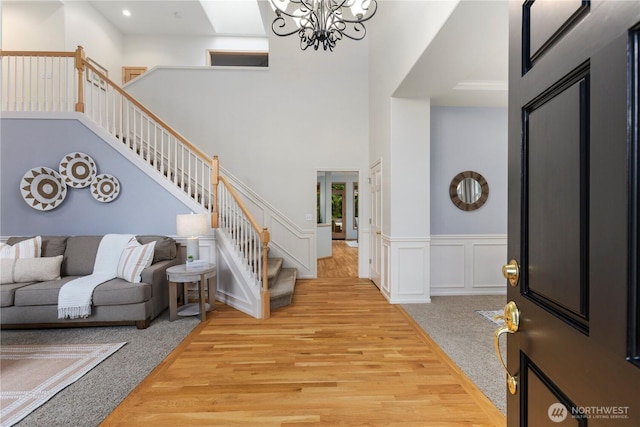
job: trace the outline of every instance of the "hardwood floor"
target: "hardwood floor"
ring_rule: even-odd
[[[298,280],[292,305],[274,311],[269,320],[258,320],[220,303],[202,324],[126,398],[104,422],[103,426],[383,426],[505,426],[505,418],[399,306],[390,305],[368,279],[330,279]]]
[[[327,258],[319,259],[317,263],[317,278],[358,278],[358,248],[354,248],[347,245],[346,241],[342,240],[332,240],[332,256]]]

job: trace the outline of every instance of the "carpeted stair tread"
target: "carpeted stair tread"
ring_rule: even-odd
[[[297,270],[294,268],[282,268],[277,280],[270,290],[270,306],[272,310],[278,308],[291,304],[293,294],[297,277]]]

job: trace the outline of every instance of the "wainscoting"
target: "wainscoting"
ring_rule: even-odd
[[[501,273],[501,266],[507,262],[507,235],[431,235],[431,270],[430,274],[431,282],[431,296],[460,295],[493,295],[506,294],[506,282]]]

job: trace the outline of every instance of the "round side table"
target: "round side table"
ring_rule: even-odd
[[[199,312],[202,322],[206,320],[206,310],[204,294],[205,281],[207,282],[208,294],[208,303],[213,310],[215,303],[215,282],[216,268],[212,263],[202,267],[194,268],[189,268],[184,264],[169,267],[166,271],[169,284],[169,299],[170,321],[176,320],[178,314],[177,303],[177,283],[184,283],[199,282],[198,288],[199,304]]]

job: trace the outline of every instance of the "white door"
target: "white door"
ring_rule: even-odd
[[[370,262],[370,278],[378,288],[381,288],[382,242],[381,234],[382,224],[382,178],[381,163],[377,162],[370,170],[371,187],[371,210],[370,231],[371,235]]]

